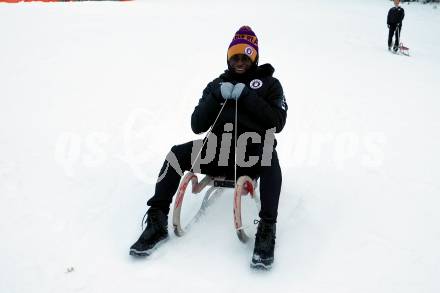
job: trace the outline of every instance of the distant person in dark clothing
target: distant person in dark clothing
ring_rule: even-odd
[[[402,22],[404,18],[405,14],[404,9],[398,5],[400,5],[400,0],[394,0],[394,4],[395,6],[390,9],[388,13],[387,20],[387,24],[389,29],[388,42],[388,49],[391,50],[392,42],[393,35],[395,34],[395,42],[393,48],[394,52],[397,52],[398,50],[400,40],[400,34],[402,26]]]

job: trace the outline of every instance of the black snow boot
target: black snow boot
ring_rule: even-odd
[[[150,208],[148,211],[147,221],[146,219],[147,226],[143,232],[140,237],[130,248],[130,255],[137,256],[146,256],[150,255],[160,242],[168,238],[168,216],[164,212],[159,209],[154,208]]]
[[[268,270],[270,269],[274,260],[274,253],[276,233],[276,224],[274,223],[268,222],[263,219],[259,221],[256,235],[253,255],[251,263],[251,268],[259,269]]]

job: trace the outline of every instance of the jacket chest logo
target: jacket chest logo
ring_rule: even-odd
[[[255,79],[251,81],[250,84],[249,84],[252,89],[258,89],[262,87],[263,83],[260,79]]]

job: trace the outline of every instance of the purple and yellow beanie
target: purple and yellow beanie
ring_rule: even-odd
[[[236,32],[232,41],[229,46],[227,53],[227,60],[229,61],[232,56],[239,54],[244,54],[248,56],[254,64],[258,59],[258,38],[249,26],[243,26]]]

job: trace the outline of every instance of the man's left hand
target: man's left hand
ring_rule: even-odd
[[[243,93],[247,91],[245,84],[241,83],[237,83],[234,87],[231,94],[231,98],[237,100],[238,100]]]

